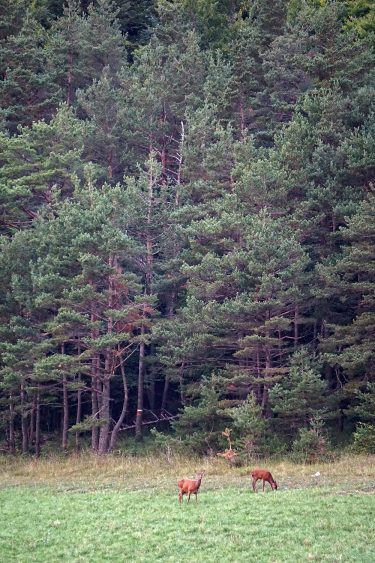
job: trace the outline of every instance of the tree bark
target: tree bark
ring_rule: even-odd
[[[99,440],[98,450],[99,454],[103,454],[107,453],[108,449],[109,432],[110,416],[110,381],[109,376],[107,370],[107,360],[105,361],[106,372],[104,376],[102,387],[102,399],[100,413],[100,420],[104,422],[100,425]]]
[[[144,367],[145,347],[145,343],[141,340],[139,351],[138,381],[137,407],[136,418],[135,436],[138,440],[142,439],[142,432],[143,410],[144,388]],[[142,326],[141,331],[141,338],[144,334],[144,326]]]
[[[81,422],[82,412],[82,390],[80,387],[77,392],[77,403],[76,418],[75,423],[78,424]],[[75,445],[77,452],[80,448],[80,432],[76,430],[75,437]],[[81,374],[78,374],[78,382],[80,386],[81,384]]]
[[[67,379],[65,371],[63,374],[63,410],[62,433],[62,449],[67,451],[68,443],[68,438],[69,416],[69,404],[67,384]],[[64,355],[65,351],[64,343],[61,346],[61,353]]]
[[[180,393],[180,397],[181,403],[184,407],[185,403],[185,400],[183,382],[183,375],[184,371],[185,361],[183,361],[180,367],[179,372],[179,377]]]
[[[100,421],[101,421],[99,437],[99,453],[102,454],[108,453],[110,425],[110,381],[114,371],[114,365],[112,348],[108,346],[105,353],[104,371],[102,387],[102,396],[100,412]],[[113,272],[109,275],[108,282],[108,301],[107,306],[110,311],[114,305],[115,287],[115,281]],[[107,322],[107,335],[110,336],[113,334],[113,318],[109,314]],[[116,256],[110,255],[108,262],[109,268],[116,270],[117,264],[117,260]]]
[[[167,373],[165,376],[163,391],[161,405],[161,409],[162,411],[166,409],[167,401],[168,397],[169,385],[169,377]]]
[[[36,404],[36,396],[34,395],[32,403],[32,407],[31,411],[29,427],[29,441],[31,445],[32,446],[35,442],[35,424]]]
[[[35,453],[36,457],[40,457],[40,452],[41,432],[41,427],[40,422],[41,424],[40,407],[40,392],[39,383],[36,398],[36,407],[35,418]]]
[[[9,450],[12,455],[16,454],[15,432],[14,422],[15,416],[15,411],[13,397],[11,392],[10,394],[9,401],[10,399],[9,408]]]
[[[99,409],[97,388],[98,390],[98,377],[96,372],[97,358],[93,358],[92,363],[92,371],[93,371],[91,379],[91,396],[92,414],[93,422],[98,421],[98,413]],[[99,442],[99,430],[98,426],[93,426],[91,433],[91,446],[93,451],[97,451]]]
[[[299,310],[298,305],[295,305],[294,320],[294,349],[296,349],[298,345],[299,333],[299,323],[298,325]]]
[[[28,453],[29,449],[29,437],[27,421],[27,412],[25,412],[25,394],[24,383],[21,383],[20,391],[21,405],[21,421],[22,443],[22,453],[24,454]]]
[[[91,361],[91,408],[93,423],[96,423],[99,417],[99,409],[98,392],[99,380],[100,358],[98,353],[94,351]],[[97,451],[99,446],[99,430],[98,426],[94,425],[91,431],[91,447],[93,451]],[[92,303],[91,308],[91,322],[93,323],[97,321],[96,303]],[[91,337],[94,341],[98,336],[98,329],[94,326],[91,331]]]
[[[110,442],[109,451],[111,451],[115,448],[117,441],[118,433],[125,418],[127,412],[128,404],[128,398],[129,398],[127,381],[125,373],[124,364],[123,360],[121,360],[120,367],[123,385],[123,394],[124,392],[122,410],[118,419],[112,431],[111,436]]]

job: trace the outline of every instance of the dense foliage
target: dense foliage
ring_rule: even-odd
[[[155,1],[1,0],[0,24],[0,267],[0,429],[7,450],[39,453],[45,439],[58,432],[64,450],[74,443],[78,449],[90,435],[92,449],[102,454],[114,449],[123,430],[133,428],[138,439],[146,427],[172,418],[173,441],[203,452],[217,452],[228,446],[244,453],[280,451],[325,435],[324,425],[340,434],[356,430],[358,444],[365,428],[370,437],[374,424],[375,308],[375,189],[374,7],[369,1],[289,0],[163,0]]]

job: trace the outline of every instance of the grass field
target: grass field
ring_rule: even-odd
[[[221,460],[188,460],[176,457],[172,463],[152,458],[95,457],[89,455],[74,458],[34,460],[15,460],[0,457],[0,562],[52,562],[56,561],[79,562],[125,561],[138,562],[167,561],[237,562],[244,561],[264,562],[335,561],[375,562],[375,460],[367,457],[344,458],[334,463],[315,466],[300,466],[288,463],[266,463],[279,482],[279,491],[255,494],[250,491],[249,468],[228,469]],[[206,470],[197,504],[193,501],[178,505],[176,480],[201,468]],[[319,470],[320,477],[312,476]]]

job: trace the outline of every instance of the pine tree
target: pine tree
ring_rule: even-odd
[[[114,182],[116,180],[120,181],[129,166],[128,135],[129,123],[122,109],[121,99],[122,93],[110,75],[107,66],[99,80],[94,80],[92,85],[85,90],[77,92],[77,101],[79,109],[84,112],[87,117],[86,126],[85,147],[83,156],[85,160],[97,165],[102,181]]]
[[[0,85],[1,111],[0,117],[6,128],[12,133],[16,133],[18,125],[29,125],[39,119],[50,119],[59,100],[57,89],[48,70],[47,57],[45,46],[47,35],[45,29],[34,19],[30,16],[26,16],[21,29],[17,34],[8,36],[2,43],[0,51],[0,66],[3,70]]]
[[[359,207],[357,212],[349,222],[348,227],[341,230],[344,241],[348,244],[333,265],[321,268],[331,300],[334,297],[346,305],[346,315],[338,322],[331,326],[331,335],[322,342],[329,362],[341,366],[347,375],[362,382],[372,377],[374,366],[374,354],[373,341],[375,324],[373,291],[374,277],[374,199],[372,191]]]
[[[303,426],[307,426],[312,417],[320,413],[324,413],[325,407],[324,393],[326,390],[326,385],[321,376],[321,367],[311,357],[306,349],[303,348],[293,354],[290,363],[290,370],[288,374],[284,376],[281,382],[276,384],[270,392],[270,402],[272,411],[276,416],[274,423],[276,427],[283,426],[285,431],[295,430]]]
[[[34,123],[31,127],[25,127],[19,130],[19,136],[11,136],[6,133],[0,133],[1,158],[1,170],[0,174],[1,182],[0,194],[2,210],[2,228],[7,232],[12,232],[16,229],[27,227],[38,214],[43,206],[57,197],[64,198],[72,194],[76,176],[82,174],[82,167],[81,158],[83,146],[83,127],[69,108],[63,105],[49,124],[43,121]]]
[[[48,55],[48,68],[54,82],[60,89],[59,95],[61,100],[70,105],[75,102],[76,91],[90,86],[93,80],[101,77],[103,70],[107,67],[110,74],[114,76],[126,59],[125,45],[116,16],[118,11],[111,0],[103,0],[90,4],[87,15],[82,13],[78,0],[68,0],[63,16],[57,19],[50,31],[49,38],[46,48]]]

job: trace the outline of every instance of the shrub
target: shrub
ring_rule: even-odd
[[[324,420],[318,415],[317,415],[310,419],[310,428],[299,428],[299,434],[292,447],[292,457],[295,461],[309,463],[313,463],[317,461],[327,461],[332,459],[332,454],[330,451],[330,442],[324,427]]]
[[[262,417],[262,408],[258,405],[254,395],[249,394],[246,400],[239,406],[225,410],[226,414],[233,420],[234,440],[234,448],[238,451],[245,462],[254,457],[259,457],[263,455],[266,433],[268,429],[268,421]]]
[[[353,441],[352,450],[356,453],[360,453],[375,454],[375,426],[369,423],[358,423],[356,430],[353,435]]]

